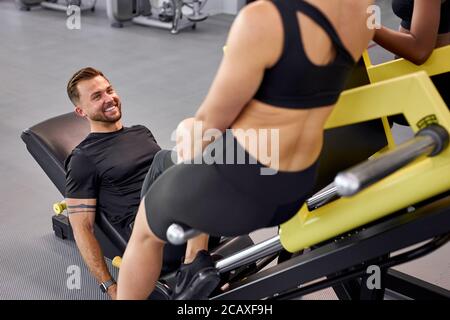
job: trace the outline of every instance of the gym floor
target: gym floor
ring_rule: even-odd
[[[0,299],[106,299],[84,265],[75,244],[55,237],[51,228],[52,203],[63,198],[27,151],[19,136],[23,130],[41,121],[73,110],[65,91],[67,81],[77,69],[87,66],[93,66],[103,71],[115,87],[122,99],[124,125],[143,124],[150,128],[163,148],[173,148],[171,134],[181,120],[194,114],[207,92],[221,59],[223,46],[234,15],[215,15],[197,26],[197,30],[186,30],[175,36],[165,30],[132,25],[119,29],[110,28],[104,1],[98,1],[96,11],[82,14],[81,30],[67,30],[65,13],[37,8],[29,12],[19,11],[13,0],[0,0],[1,41],[0,54],[0,183]],[[397,268],[431,283],[450,289],[450,244],[433,254]],[[399,21],[391,13],[389,0],[377,1],[382,8],[382,23],[395,29]],[[82,275],[80,289],[71,290],[66,286],[74,266],[79,267]],[[392,59],[392,55],[374,46],[370,51],[374,63]],[[307,299],[336,299],[331,289],[304,297]],[[275,234],[273,228],[251,234],[256,242]],[[395,133],[399,141],[411,135],[409,129],[397,127]],[[109,264],[114,275],[118,272]]]

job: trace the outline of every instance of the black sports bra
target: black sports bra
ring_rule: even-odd
[[[274,66],[266,70],[261,84],[254,98],[260,101],[274,106],[295,109],[305,109],[325,106],[334,104],[338,100],[340,93],[344,90],[346,82],[355,64],[354,59],[342,43],[336,31],[330,22],[321,11],[303,0],[272,0],[282,16],[284,32],[284,45],[281,57]],[[298,11],[308,16],[324,29],[334,44],[336,51],[336,56],[332,63],[322,66],[315,65],[308,58],[303,47],[297,16]]]
[[[402,19],[401,24],[402,27],[410,31],[411,26],[414,6],[414,0],[393,0],[392,4],[392,8],[394,12],[398,17]],[[441,10],[439,30],[438,33],[441,34],[450,32],[450,0],[444,0],[441,5]]]

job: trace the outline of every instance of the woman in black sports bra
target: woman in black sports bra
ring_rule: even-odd
[[[419,65],[425,62],[435,48],[450,44],[450,0],[393,0],[392,7],[395,14],[402,19],[400,30],[398,32],[384,27],[376,31],[374,41],[381,46],[399,56],[409,60],[414,63]]]
[[[367,28],[367,8],[375,0],[334,1],[324,0],[276,0],[255,2],[243,8],[231,28],[224,57],[207,96],[193,119],[182,121],[178,131],[181,141],[177,153],[183,162],[171,167],[152,184],[140,206],[132,235],[122,261],[118,284],[118,299],[145,299],[152,290],[159,275],[162,248],[166,240],[166,230],[173,222],[185,225],[211,235],[232,236],[248,233],[257,229],[279,225],[295,215],[314,188],[318,157],[322,148],[323,128],[344,87],[351,70],[372,38],[374,31]],[[192,261],[199,250],[206,247],[207,235],[189,240],[187,253]],[[193,283],[200,267],[207,267],[198,258],[191,264],[194,270],[179,273],[187,286]],[[203,141],[195,134],[198,121],[202,123],[200,134],[212,134],[216,140]],[[197,144],[203,148],[195,150]]]

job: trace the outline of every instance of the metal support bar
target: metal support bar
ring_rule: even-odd
[[[171,225],[170,225],[168,229],[167,230],[166,235],[170,243],[175,245],[179,245],[183,244],[190,239],[195,237],[199,235],[201,232],[193,229],[186,229],[186,230],[180,225],[175,223]]]
[[[450,300],[450,291],[401,272],[390,268],[385,276],[386,288],[398,293],[416,300]]]
[[[269,239],[255,245],[251,246],[217,262],[215,267],[222,273],[223,273],[251,263],[259,259],[278,252],[283,249],[278,235]],[[167,231],[167,237],[170,243],[177,245],[185,243],[189,239],[197,236],[200,232],[193,229],[184,230],[183,227],[177,224],[172,224]]]
[[[332,286],[337,294],[339,299],[348,300],[382,300],[384,297],[384,292],[387,287],[387,273],[395,274],[395,270],[390,269],[386,273],[386,269],[424,256],[438,249],[447,243],[450,238],[450,234],[438,237],[427,243],[419,247],[403,253],[392,258],[387,258],[383,262],[383,257],[379,261],[379,266],[382,270],[382,286],[381,290],[370,290],[363,285],[364,278],[368,277],[364,266],[356,268],[350,271],[340,272],[339,274],[318,282],[274,296],[275,299],[292,299]],[[441,296],[437,299],[448,299],[450,296],[450,292],[442,288],[436,286],[430,296],[423,293],[419,296],[415,296],[416,299],[429,300],[433,298],[436,293]],[[416,283],[409,283],[415,290],[417,282],[424,282],[420,280],[398,272],[407,282],[414,278]],[[405,295],[405,291],[399,291],[394,288],[391,291]],[[363,280],[360,282],[357,278],[362,276]],[[351,285],[344,285],[350,283]]]
[[[321,206],[338,197],[337,189],[334,183],[332,183],[327,186],[315,194],[310,198],[306,201],[307,206],[310,211],[316,209]]]
[[[245,249],[238,252],[228,257],[218,261],[216,264],[216,267],[221,274],[228,271],[250,263],[267,256],[277,252],[283,249],[278,236],[276,236],[269,239]]]
[[[390,259],[389,258],[389,254],[367,262],[366,262],[359,267],[359,270],[362,270],[360,277],[356,277],[333,286],[333,289],[340,300],[383,300],[385,292],[385,284],[384,280],[381,280],[381,288],[377,289],[369,289],[366,285],[367,281],[371,275],[367,274],[366,271],[367,266],[374,265],[381,266],[379,265]],[[347,276],[356,270],[353,268],[327,277],[329,281],[334,281],[342,276]],[[386,272],[384,267],[381,271],[381,279],[383,279]],[[288,293],[291,295],[294,293]]]
[[[352,196],[366,187],[378,181],[420,157],[425,156],[435,156],[446,148],[449,139],[448,132],[442,127],[438,125],[432,125],[416,133],[416,137],[406,142],[395,149],[387,152],[374,159],[368,160],[337,175],[334,182],[336,186],[337,193],[342,196]]]

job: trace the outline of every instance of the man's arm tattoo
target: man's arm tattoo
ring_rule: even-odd
[[[68,212],[69,214],[78,213],[95,213],[96,211],[96,205],[95,205],[79,204],[81,205],[69,206],[68,207]]]
[[[80,204],[81,205],[69,206],[67,207],[70,209],[75,209],[79,208],[86,209],[95,209],[96,207],[96,205],[92,205]]]

